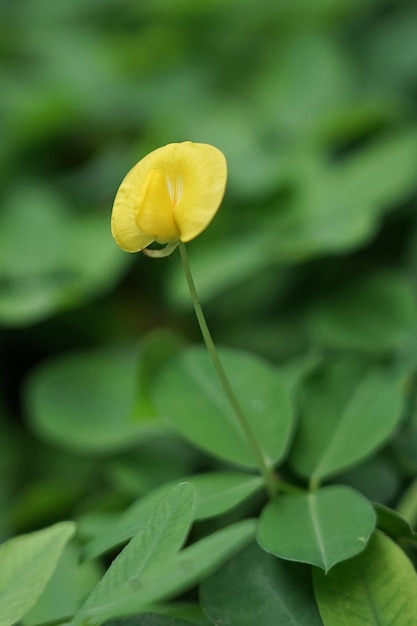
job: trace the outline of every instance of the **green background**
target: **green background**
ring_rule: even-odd
[[[417,8],[413,0],[143,0],[2,0],[0,8],[0,534],[4,538],[70,517],[81,520],[87,538],[93,510],[105,530],[113,513],[164,482],[219,465],[165,429],[155,412],[152,384],[162,362],[181,345],[200,340],[177,254],[161,261],[121,252],[113,242],[109,229],[111,205],[118,186],[128,169],[149,151],[171,141],[213,142],[228,159],[229,179],[225,200],[214,222],[188,249],[195,278],[216,341],[248,350],[280,367],[292,386],[319,361],[327,372],[333,359],[350,359],[367,373],[383,366],[404,392],[411,395],[410,381],[417,362],[416,272],[417,268]],[[417,471],[417,420],[413,406],[394,442],[362,467],[351,470],[345,481],[372,497],[392,505]],[[323,372],[303,392],[313,398]],[[295,453],[290,470],[300,466]]]

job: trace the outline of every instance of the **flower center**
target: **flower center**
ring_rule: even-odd
[[[171,177],[169,176],[166,177],[166,183],[170,199],[174,208],[176,207],[181,198],[183,189],[183,179],[177,175]]]

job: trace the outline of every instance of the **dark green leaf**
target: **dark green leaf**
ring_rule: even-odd
[[[343,473],[339,474],[337,480],[340,484],[345,484],[359,491],[371,501],[387,504],[391,502],[395,499],[401,488],[402,480],[402,475],[396,463],[386,455],[378,454],[369,458],[364,462]]]
[[[374,503],[374,508],[377,515],[377,527],[396,540],[403,538],[412,538],[413,532],[410,526],[407,522],[399,513],[388,507],[378,503]]]
[[[400,500],[397,505],[398,512],[406,521],[409,524],[413,527],[415,527],[417,522],[417,479],[414,479],[402,495]]]
[[[147,613],[136,617],[128,618],[124,618],[120,620],[112,620],[105,623],[104,626],[192,626],[192,623],[188,621],[184,621],[173,617],[161,615],[161,614]]]
[[[417,322],[417,311],[416,302],[411,283],[404,277],[399,274],[389,273],[380,273],[357,279],[350,284],[332,292],[330,296],[313,308],[310,319],[310,323],[313,340],[324,346],[353,350],[357,350],[381,353],[403,347],[410,338]]]
[[[252,626],[257,623],[264,625],[281,624],[289,626],[317,626],[321,624],[312,592],[309,568],[281,560],[261,550],[256,544],[252,544],[226,564],[219,571],[202,583],[200,590],[201,602],[214,624],[227,624],[231,626]]]

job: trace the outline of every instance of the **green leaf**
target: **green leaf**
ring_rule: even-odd
[[[382,353],[403,347],[410,338],[417,324],[417,306],[411,283],[403,275],[386,272],[382,272],[357,279],[349,285],[333,290],[329,296],[313,307],[310,317],[310,327],[313,340],[320,345],[334,348],[366,351],[374,353]]]
[[[397,505],[397,509],[399,514],[405,519],[407,523],[414,527],[416,526],[417,522],[417,477],[408,486],[399,501]]]
[[[102,593],[94,598],[94,602],[89,599],[73,623],[74,626],[87,619],[90,624],[97,626],[112,618],[126,616],[139,612],[146,612],[146,607],[150,605],[178,594],[191,587],[209,575],[246,545],[254,536],[256,525],[256,520],[245,520],[221,530],[205,538],[177,553],[166,556],[132,577],[123,584],[115,590],[109,588],[107,593]]]
[[[377,527],[396,540],[403,538],[413,538],[413,530],[405,519],[396,511],[379,503],[374,503],[374,508],[377,515]]]
[[[315,370],[322,360],[321,356],[315,352],[311,352],[299,357],[297,357],[284,363],[280,368],[280,372],[283,381],[293,396],[297,396],[300,385],[311,372]]]
[[[258,491],[263,488],[263,478],[236,472],[214,472],[195,476],[190,478],[190,481],[194,486],[196,490],[196,505],[195,520],[201,520],[220,515],[230,510]]]
[[[266,553],[255,544],[252,544],[236,556],[200,586],[201,603],[214,624],[227,624],[231,626],[252,626],[258,623],[264,625],[281,624],[289,626],[320,626],[321,623],[312,591],[309,569],[298,564],[287,562]]]
[[[312,483],[318,483],[323,479],[336,474],[363,460],[382,445],[394,432],[401,418],[403,398],[401,391],[397,384],[375,368],[366,369],[363,365],[357,362],[344,359],[335,361],[329,361],[325,367],[310,377],[300,395],[300,408],[301,416],[290,460],[292,466],[301,476],[310,477]]]
[[[314,590],[324,626],[361,626],[365,625],[386,626],[414,626],[417,613],[417,576],[411,563],[401,549],[390,539],[381,532],[376,532],[369,543],[367,548],[361,555],[337,566],[326,576],[317,568],[313,573]]]
[[[108,234],[109,227],[107,217],[100,215],[77,216],[65,203],[62,197],[49,188],[22,179],[6,199],[0,215],[0,322],[14,326],[25,325],[43,320],[57,311],[76,306],[92,295],[112,285],[126,265],[127,259],[117,249]],[[28,197],[32,209],[28,212]]]
[[[338,483],[352,487],[367,497],[370,501],[386,504],[393,501],[397,496],[401,488],[403,478],[399,468],[396,463],[382,452],[381,454],[377,454],[370,457],[362,463],[345,472],[338,475]]]
[[[351,249],[367,241],[378,229],[381,215],[397,203],[405,200],[413,195],[416,186],[414,165],[417,158],[416,128],[412,126],[391,135],[387,135],[354,152],[347,158],[329,164],[320,151],[315,153],[305,148],[292,156],[293,167],[298,184],[292,197],[283,202],[272,221],[268,225],[270,241],[265,243],[266,254],[274,255],[277,260],[293,261],[320,254]]]
[[[177,626],[177,621],[179,626],[211,626],[211,623],[200,605],[195,602],[179,601],[158,604],[153,604],[145,609],[147,611],[133,617],[122,618],[119,620],[113,620],[105,623],[105,626],[140,626],[148,624],[147,620],[154,626],[165,626]],[[156,621],[160,618],[161,622]],[[168,622],[165,620],[173,620]]]
[[[28,379],[26,391],[26,404],[30,425],[43,439],[75,452],[103,453],[131,447],[146,433],[156,425],[153,416],[145,406],[143,413],[138,405],[137,362],[138,358],[137,349],[123,350],[104,349],[96,351],[76,353],[59,357],[39,366]]]
[[[411,476],[415,476],[417,472],[417,407],[413,407],[410,415],[392,442],[392,446],[399,463],[407,475]],[[414,373],[413,375],[413,380],[410,379],[411,385],[414,385]],[[417,498],[415,503],[417,506]]]
[[[257,463],[218,379],[207,351],[201,347],[194,347],[183,351],[167,365],[155,383],[153,394],[154,402],[160,415],[186,438],[200,448],[222,459],[248,467],[257,467]],[[270,464],[275,463],[282,458],[285,453],[292,426],[292,414],[288,392],[281,380],[276,369],[254,356],[242,352],[223,349],[218,353],[232,386],[257,440]]]
[[[112,520],[109,529],[106,528],[101,532],[88,541],[84,547],[84,557],[90,559],[95,557],[129,540],[141,530],[145,528],[149,517],[161,501],[161,499],[166,497],[175,484],[161,485],[161,487],[140,498],[135,502],[116,520]]]
[[[225,244],[224,240],[211,242],[209,247],[196,249],[192,256],[192,267],[203,303],[209,301],[239,284],[243,283],[266,268],[270,262],[264,251],[265,237],[261,232],[252,231],[246,234],[243,241],[241,237],[229,239]],[[166,286],[168,298],[177,308],[191,308],[192,304],[182,269],[179,265],[173,265],[169,268],[170,274]]]
[[[184,620],[194,626],[211,626],[211,623],[203,609],[199,604],[190,602],[183,602],[180,601],[176,602],[169,602],[165,604],[160,604],[152,605],[150,612],[170,616],[173,618]]]
[[[415,44],[417,33],[417,17],[414,5],[405,3],[399,12],[391,16],[386,15],[383,19],[374,23],[369,33],[367,40],[369,59],[369,70],[372,74],[373,80],[377,79],[377,84],[383,85],[385,89],[394,92],[403,93],[414,80],[414,69],[417,63],[417,52]],[[380,62],[384,57],[384,63]]]
[[[175,434],[162,427],[161,431],[150,437],[146,437],[136,446],[131,450],[112,458],[106,466],[106,474],[111,483],[118,493],[125,495],[130,499],[148,493],[162,485],[171,484],[176,484],[194,470],[199,454]]]
[[[129,619],[113,620],[106,622],[104,626],[192,626],[191,622],[158,614],[148,613]]]
[[[234,472],[218,472],[187,477],[182,480],[191,483],[195,488],[196,496],[194,519],[199,520],[222,514],[230,510],[259,490],[264,484],[260,477]],[[107,530],[91,539],[84,547],[84,554],[86,558],[92,558],[128,540],[143,527],[149,515],[161,498],[173,485],[164,485],[137,500],[121,515],[117,521],[112,522],[110,530]]]
[[[354,152],[338,169],[333,190],[339,185],[339,194],[343,202],[348,202],[350,206],[368,205],[380,213],[405,200],[415,191],[416,185],[413,163],[417,157],[417,129],[414,124],[391,133],[386,133],[367,145],[361,150]]]
[[[171,489],[165,494],[151,513],[146,523],[113,562],[102,579],[91,593],[81,611],[82,615],[90,613],[92,608],[115,603],[137,591],[136,587],[141,587],[141,581],[145,573],[161,562],[165,563],[168,557],[180,549],[188,534],[193,518],[195,502],[195,495],[194,488],[188,483],[181,483]],[[116,617],[121,614],[117,613],[108,617]]]
[[[0,546],[0,626],[10,626],[22,618],[35,603],[43,591],[53,573],[59,558],[66,544],[75,532],[75,524],[71,522],[61,522],[45,529],[11,539]]]
[[[342,486],[330,486],[308,493],[281,495],[267,505],[262,512],[259,523],[257,538],[259,543],[265,550],[285,559],[313,564],[327,571],[337,563],[357,554],[363,550],[375,526],[376,516],[370,503],[362,495],[350,488]]]
[[[79,564],[79,551],[74,545],[70,544],[64,548],[53,574],[42,593],[35,604],[22,620],[24,626],[35,626],[45,623],[65,621],[70,616],[76,613],[81,603],[92,590],[101,578],[102,574],[101,570],[95,562],[89,561]]]

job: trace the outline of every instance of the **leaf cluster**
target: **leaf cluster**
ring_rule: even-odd
[[[29,0],[0,3],[0,183],[0,626],[185,626],[283,624],[306,626],[412,625],[416,622],[417,422],[416,404],[417,132],[417,13],[413,2],[386,0],[203,0],[127,2],[87,0]],[[191,305],[178,258],[155,261],[122,254],[110,239],[110,206],[120,180],[139,158],[159,145],[187,139],[212,143],[226,154],[230,177],[224,205],[205,235],[190,245],[191,264],[222,362],[275,480],[277,496],[269,500],[250,448],[219,384],[190,314]]]

